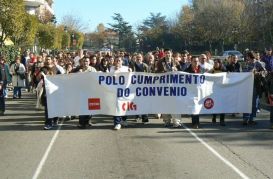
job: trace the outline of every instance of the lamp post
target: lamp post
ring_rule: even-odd
[[[68,46],[69,38],[67,36],[67,26],[64,26],[64,30],[66,37],[67,38],[68,38],[66,43],[65,41],[65,50],[67,51],[68,50]]]
[[[74,48],[76,44],[75,35],[73,31],[71,35],[72,44],[72,48],[70,49],[74,49]]]
[[[238,45],[236,41],[236,35],[238,32],[237,28],[233,28],[232,32],[233,36],[234,46],[234,50],[237,50],[238,49]]]

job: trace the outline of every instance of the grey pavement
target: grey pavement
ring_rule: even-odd
[[[137,122],[133,119],[129,119],[129,126],[118,131],[113,131],[113,121],[111,117],[103,116],[95,116],[92,120],[93,126],[84,130],[76,128],[78,120],[64,121],[48,155],[39,171],[38,178],[53,179],[86,179],[149,179],[214,178],[242,178],[239,174],[217,157],[184,128],[164,128],[162,120],[151,117],[149,124],[144,124]],[[7,179],[28,179],[33,177],[54,135],[58,131],[57,128],[49,131],[43,131],[43,125],[44,115],[42,110],[35,110],[35,98],[33,94],[24,92],[23,99],[8,99],[6,115],[0,117],[0,178]],[[202,128],[191,132],[195,134],[227,160],[237,169],[249,178],[273,178],[273,130],[269,129],[269,113],[263,109],[257,116],[258,126],[242,126],[242,115],[238,114],[234,117],[226,115],[226,127],[211,124],[211,116],[204,116],[200,118]],[[191,126],[189,116],[183,116],[183,122],[189,129]]]

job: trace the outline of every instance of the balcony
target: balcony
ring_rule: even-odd
[[[43,13],[45,9],[46,10],[48,11],[52,14],[54,14],[53,8],[51,6],[53,2],[53,0],[24,0],[26,6],[27,12],[30,14],[34,14],[35,12],[33,11],[37,11],[37,8],[39,13]]]
[[[37,7],[38,7],[45,4],[45,1],[43,0],[24,0],[26,6]]]

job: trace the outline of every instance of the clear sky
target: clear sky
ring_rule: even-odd
[[[82,22],[89,28],[85,31],[94,31],[99,23],[103,23],[107,27],[109,23],[113,23],[112,16],[116,13],[120,13],[125,21],[129,22],[133,27],[135,27],[143,22],[143,20],[150,16],[150,12],[157,13],[167,16],[167,19],[176,17],[174,16],[179,13],[182,6],[188,3],[188,0],[54,0],[53,8],[57,19],[57,22],[61,22],[62,16],[74,14],[78,17],[82,19]]]

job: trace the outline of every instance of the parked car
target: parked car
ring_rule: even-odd
[[[234,50],[227,50],[229,51],[224,51],[222,56],[219,57],[223,60],[227,60],[230,55],[236,55],[238,57],[238,61],[244,61],[244,57],[242,53],[238,51]]]

